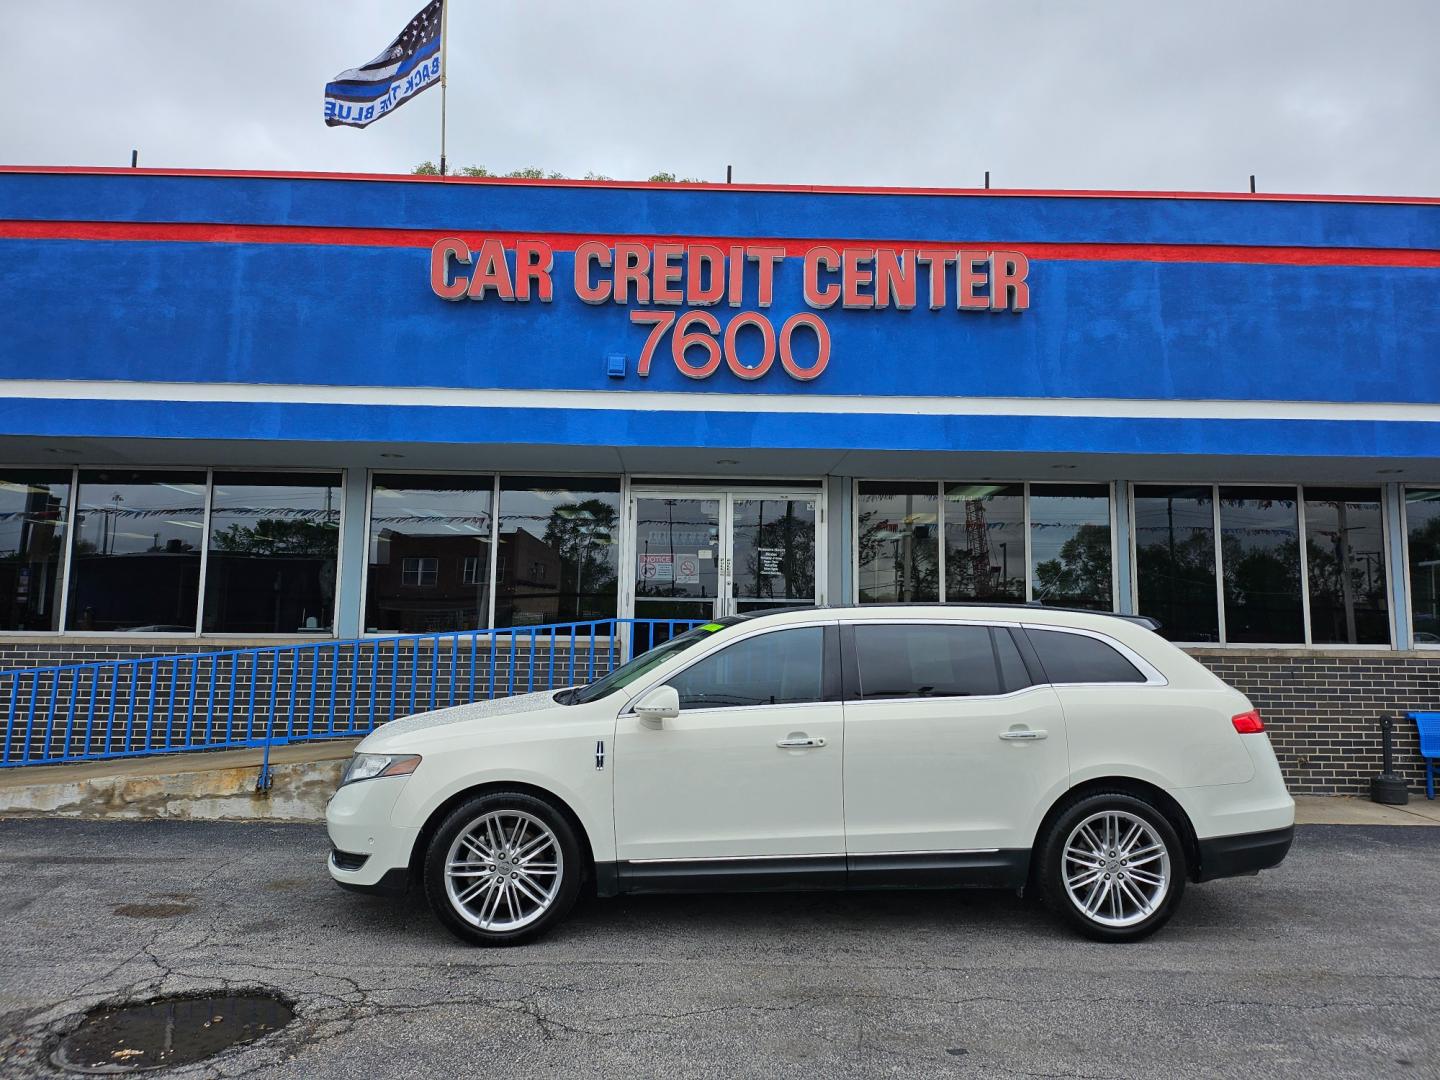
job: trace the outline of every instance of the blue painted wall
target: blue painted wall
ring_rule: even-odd
[[[429,291],[427,249],[324,244],[95,241],[0,238],[0,379],[97,379],[491,388],[682,390],[696,395],[696,412],[671,416],[664,432],[623,409],[579,415],[494,410],[484,440],[667,445],[800,445],[1220,453],[1242,437],[1252,453],[1427,454],[1424,425],[1271,424],[1239,431],[1233,423],[931,418],[719,417],[702,412],[706,392],[872,396],[879,415],[889,395],[1180,398],[1440,403],[1440,268],[1036,259],[1030,273],[1032,308],[1027,312],[822,311],[834,339],[829,369],[815,382],[799,384],[776,368],[758,382],[743,382],[725,369],[701,383],[680,376],[663,346],[648,381],[632,373],[647,330],[629,323],[629,308],[585,305],[573,295],[571,255],[556,252],[554,303],[444,302]],[[214,223],[482,231],[908,240],[1018,246],[1034,243],[1208,244],[1440,249],[1440,206],[1217,200],[827,194],[434,184],[302,179],[0,174],[0,220]],[[473,439],[475,415],[456,410],[257,406],[177,407],[77,402],[39,415],[24,402],[4,401],[0,414],[9,433],[275,437],[294,423],[315,438],[353,437],[358,425],[377,438]],[[799,257],[780,266],[772,321],[802,309]],[[624,381],[606,377],[605,356],[627,353],[631,373]],[[711,310],[725,323],[734,312],[724,304]]]

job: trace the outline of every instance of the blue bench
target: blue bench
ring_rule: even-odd
[[[1426,787],[1428,799],[1435,799],[1435,779],[1437,768],[1440,763],[1440,712],[1412,712],[1407,715],[1417,723],[1419,739],[1419,752],[1426,765]]]

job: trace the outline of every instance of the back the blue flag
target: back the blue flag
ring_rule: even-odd
[[[406,101],[439,82],[441,74],[442,25],[444,0],[431,0],[381,54],[363,66],[340,73],[325,88],[325,122],[327,126],[365,127],[393,111]]]

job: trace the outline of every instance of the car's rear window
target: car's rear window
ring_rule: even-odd
[[[1142,683],[1148,680],[1131,662],[1113,647],[1094,637],[1066,632],[1028,628],[1026,633],[1038,656],[1050,683]]]

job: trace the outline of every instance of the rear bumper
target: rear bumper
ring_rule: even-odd
[[[1201,882],[1220,878],[1251,874],[1276,866],[1284,859],[1294,840],[1294,825],[1285,828],[1198,840],[1200,869],[1196,879]]]

